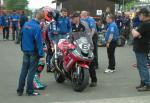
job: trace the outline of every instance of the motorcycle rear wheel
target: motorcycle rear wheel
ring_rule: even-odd
[[[72,85],[74,90],[78,92],[82,92],[88,85],[89,83],[89,70],[87,69],[82,68],[80,72],[80,76],[78,78],[74,78],[74,77],[73,75],[72,81]],[[76,72],[75,70],[74,72]]]

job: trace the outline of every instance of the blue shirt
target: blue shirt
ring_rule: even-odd
[[[119,36],[119,31],[117,26],[115,22],[111,22],[113,23],[108,24],[108,26],[107,30],[105,34],[105,39],[107,43],[110,35],[111,34],[113,34],[113,38],[112,41],[114,41],[118,40]]]
[[[6,15],[1,17],[2,22],[2,26],[7,27],[11,26],[10,25],[10,17]]]
[[[23,15],[20,16],[20,27],[22,28],[26,21],[27,22],[28,21],[28,17],[27,16],[23,14]]]
[[[25,24],[22,31],[23,35],[22,33],[22,46],[21,44],[22,48],[22,51],[25,52],[35,52],[36,49],[38,51],[36,51],[38,54],[38,56],[43,57],[44,55],[42,40],[42,34],[40,26],[40,23],[37,21],[33,19],[30,21],[25,23]]]
[[[0,27],[2,24],[2,16],[0,14]]]
[[[12,26],[20,26],[18,25],[20,18],[21,17],[17,14],[12,14],[11,16],[12,22]]]
[[[71,32],[71,23],[69,18],[67,17],[59,17],[57,21],[57,25],[58,31],[59,34],[63,35],[67,33]]]
[[[90,29],[94,29],[93,28],[97,31],[96,22],[92,17],[89,17],[85,19],[81,19],[82,22],[82,20],[86,22],[87,22]]]
[[[133,27],[135,28],[139,26],[141,22],[139,17],[137,15],[133,20]]]

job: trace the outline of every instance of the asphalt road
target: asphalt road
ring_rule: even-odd
[[[107,59],[106,48],[101,47],[100,49],[99,47],[99,68],[97,71],[98,82],[98,86],[94,88],[89,88],[91,87],[86,88],[83,92],[79,93],[74,91],[73,90],[69,81],[67,81],[63,84],[59,84],[55,82],[53,75],[54,74],[48,73],[44,70],[42,74],[42,80],[44,84],[48,85],[48,87],[43,91],[38,91],[42,94],[41,96],[33,97],[24,96],[20,97],[17,96],[16,91],[19,76],[22,60],[22,53],[20,49],[20,46],[15,44],[13,41],[3,41],[0,35],[0,103],[54,103],[107,103],[148,103],[150,100],[150,92],[137,92],[135,88],[135,86],[139,84],[139,78],[137,70],[134,70],[131,65],[136,62],[135,61],[135,56],[132,50],[132,47],[128,46],[124,47],[117,47],[116,51],[117,71],[115,73],[107,74],[103,73],[106,68],[107,68],[107,64],[108,60]]]

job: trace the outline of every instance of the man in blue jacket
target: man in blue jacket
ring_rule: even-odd
[[[63,8],[61,11],[61,15],[58,19],[57,22],[57,26],[59,30],[58,29],[58,33],[60,37],[60,39],[63,38],[65,38],[67,33],[71,32],[71,23],[69,17],[67,17],[68,14],[67,9]]]
[[[119,31],[117,26],[114,20],[114,16],[111,14],[109,14],[108,16],[107,14],[106,21],[108,23],[108,27],[105,35],[106,44],[107,52],[109,63],[108,62],[108,67],[105,71],[105,73],[111,73],[115,72],[116,69],[115,68],[116,63],[115,60],[115,50],[117,43],[117,41],[119,37]]]
[[[5,13],[3,13],[3,16],[1,18],[2,22],[3,34],[3,40],[7,39],[8,41],[9,37],[9,30],[10,24],[10,20],[9,16]],[[4,34],[8,33],[7,34],[7,35]]]
[[[20,17],[17,13],[15,10],[11,16],[12,24],[12,32],[13,40],[15,40],[15,35],[16,37],[16,43],[18,43],[18,36],[19,38],[18,34],[19,26],[19,21]],[[15,34],[16,31],[16,36]]]
[[[22,31],[21,48],[23,52],[23,61],[22,68],[20,76],[19,81],[17,92],[18,96],[22,96],[23,94],[25,84],[26,76],[28,75],[27,79],[27,83],[26,92],[28,96],[36,96],[40,94],[34,91],[33,83],[33,79],[36,72],[36,68],[39,60],[43,62],[44,63],[45,61],[43,48],[42,39],[42,34],[40,26],[40,22],[44,17],[44,12],[42,10],[38,10],[36,14],[35,19],[33,19],[30,21],[25,23],[25,24]]]

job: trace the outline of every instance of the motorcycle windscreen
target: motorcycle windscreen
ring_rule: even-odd
[[[89,32],[74,32],[70,33],[70,35],[73,40],[74,41],[78,43],[79,44],[83,43],[86,44],[90,44],[90,48],[93,49],[94,48],[92,38],[92,34]]]

